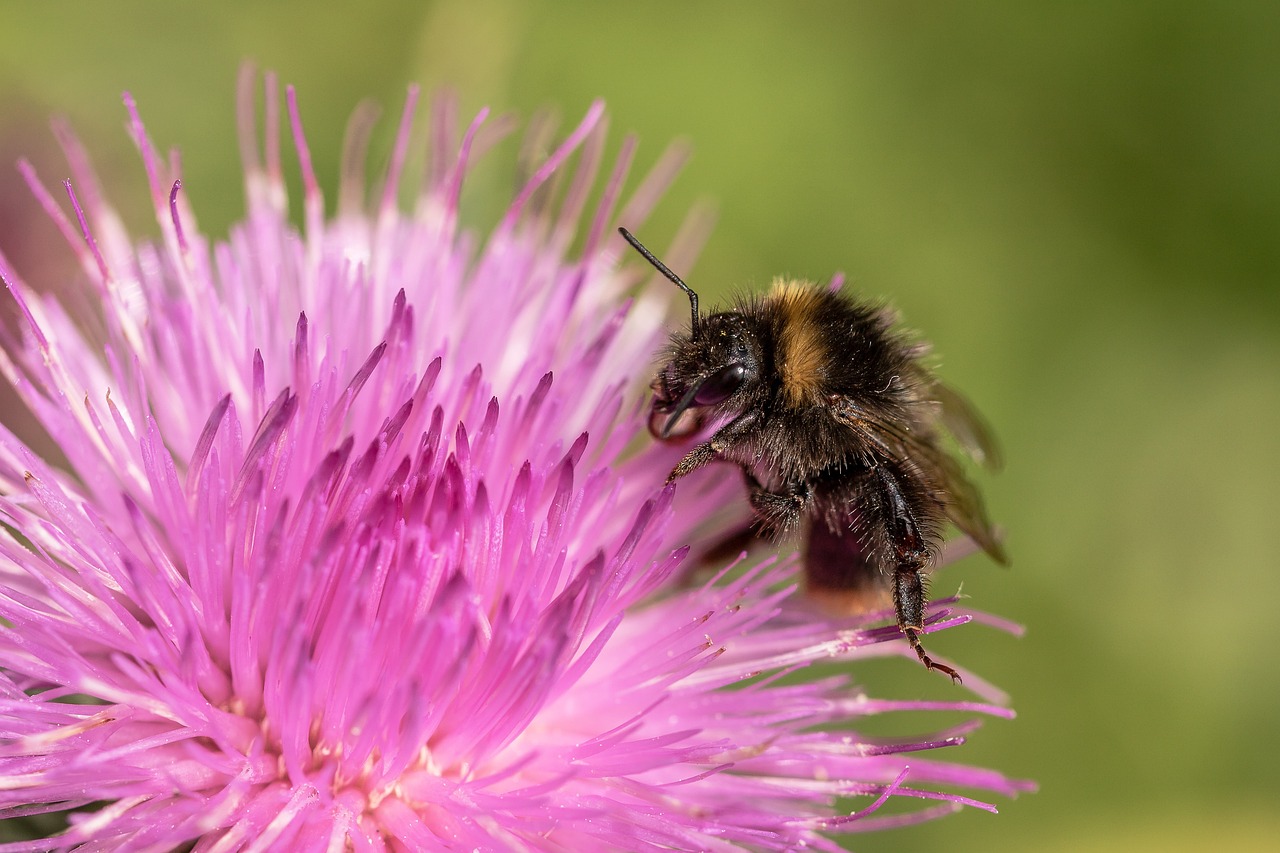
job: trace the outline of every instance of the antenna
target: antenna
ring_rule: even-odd
[[[688,295],[691,307],[691,339],[698,339],[700,322],[698,304],[698,295],[677,275],[672,271],[624,227],[619,227],[619,232],[630,245],[634,248],[656,269]]]

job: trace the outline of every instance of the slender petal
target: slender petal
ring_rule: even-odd
[[[282,172],[278,89],[267,76],[265,139],[254,137],[253,75],[243,77],[240,110],[248,212],[222,242],[201,233],[176,170],[150,143],[133,100],[125,100],[156,213],[157,240],[135,243],[99,190],[85,151],[65,128],[59,134],[74,175],[60,199],[26,166],[24,172],[80,264],[86,308],[73,309],[38,293],[0,256],[0,274],[22,317],[21,339],[8,341],[0,365],[67,460],[61,468],[0,426],[0,817],[66,813],[67,829],[54,839],[0,844],[0,850],[340,850],[833,849],[832,837],[926,818],[1027,788],[994,772],[922,759],[918,753],[961,743],[977,723],[899,740],[861,734],[858,724],[872,714],[935,709],[1008,718],[1002,695],[964,670],[984,702],[913,703],[871,699],[827,665],[910,651],[874,618],[837,621],[811,613],[795,591],[791,561],[742,562],[695,581],[688,547],[713,541],[745,518],[738,484],[711,470],[677,487],[663,485],[680,449],[642,441],[646,376],[672,291],[643,286],[639,267],[620,268],[614,211],[636,228],[676,172],[682,152],[663,158],[629,201],[621,198],[635,141],[625,141],[592,213],[586,203],[607,142],[599,102],[530,172],[501,221],[485,238],[458,228],[458,201],[464,175],[510,124],[481,115],[462,132],[448,97],[432,113],[428,177],[408,214],[397,206],[418,94],[410,92],[382,191],[364,192],[361,158],[372,114],[361,108],[352,124],[337,216],[327,221],[295,93],[287,90],[284,113],[303,176],[302,230],[291,224]],[[979,618],[947,599],[934,605],[930,630]],[[890,798],[922,800],[920,811],[878,816]],[[678,244],[692,253],[706,229],[695,217]]]

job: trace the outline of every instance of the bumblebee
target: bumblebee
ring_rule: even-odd
[[[928,656],[918,636],[924,630],[927,573],[938,558],[948,520],[1001,564],[1008,561],[975,487],[943,444],[944,430],[976,461],[998,465],[992,433],[965,399],[940,382],[922,361],[927,349],[897,329],[891,311],[803,281],[778,280],[764,296],[741,300],[733,309],[700,316],[697,294],[623,227],[621,234],[653,267],[687,294],[692,309],[689,330],[675,331],[659,359],[649,424],[656,438],[682,439],[713,423],[715,432],[689,450],[669,474],[668,483],[717,461],[741,468],[758,528],[773,538],[799,530],[803,533],[806,587],[813,596],[841,601],[845,610],[868,610],[888,590],[900,629],[924,666],[960,680],[958,672]]]

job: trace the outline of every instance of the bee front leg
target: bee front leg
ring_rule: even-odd
[[[668,483],[685,476],[730,452],[755,425],[759,417],[753,410],[743,413],[722,427],[707,441],[697,445],[685,455],[667,477]]]
[[[684,456],[668,476],[666,482],[670,483],[677,479],[681,478],[715,460],[722,451],[722,447],[717,449],[714,440],[698,444]]]
[[[918,490],[903,489],[902,481],[889,470],[889,465],[881,463],[875,470],[875,481],[880,500],[875,502],[881,514],[893,571],[892,588],[898,626],[922,663],[929,669],[937,670],[951,677],[954,682],[960,683],[962,679],[956,670],[933,660],[925,651],[918,636],[924,629],[925,606],[927,602],[924,572],[932,561],[932,555],[918,519],[927,518],[928,510],[924,502],[930,498]]]

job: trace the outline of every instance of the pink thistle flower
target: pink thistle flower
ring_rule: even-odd
[[[672,290],[636,286],[642,267],[621,269],[613,223],[640,224],[679,165],[680,151],[668,153],[615,217],[634,142],[626,140],[583,236],[577,225],[602,158],[605,120],[599,103],[532,174],[483,245],[457,225],[458,195],[470,163],[506,126],[478,117],[454,143],[454,112],[447,101],[433,110],[429,173],[411,214],[396,206],[417,93],[411,92],[382,191],[366,213],[360,171],[368,114],[354,119],[336,216],[326,221],[292,90],[286,109],[305,184],[301,232],[287,221],[274,81],[267,79],[265,158],[254,136],[252,76],[244,77],[240,102],[249,214],[224,243],[201,236],[178,180],[179,161],[158,155],[126,97],[162,237],[136,246],[102,196],[79,143],[60,132],[74,177],[61,204],[25,165],[24,175],[78,257],[89,297],[75,310],[35,293],[1,257],[0,274],[20,310],[22,333],[6,342],[0,365],[67,460],[58,468],[3,428],[0,435],[0,816],[66,813],[69,826],[56,839],[2,844],[0,849],[195,850],[836,849],[832,836],[912,822],[983,801],[936,787],[1012,794],[1028,787],[994,772],[920,759],[915,753],[962,742],[972,723],[936,735],[890,740],[859,734],[858,720],[896,710],[938,709],[1010,717],[999,692],[965,670],[965,684],[986,701],[898,702],[867,698],[844,676],[808,676],[814,664],[910,653],[885,615],[835,621],[806,611],[787,561],[733,567],[700,584],[681,571],[690,543],[710,540],[742,515],[738,483],[710,474],[677,489],[662,485],[679,449],[636,442],[644,423],[643,386]],[[982,618],[949,599],[934,604],[930,630]],[[666,257],[685,266],[700,237],[696,223]],[[923,809],[877,815],[888,798],[922,800]],[[545,201],[552,175],[568,179],[557,204]]]

